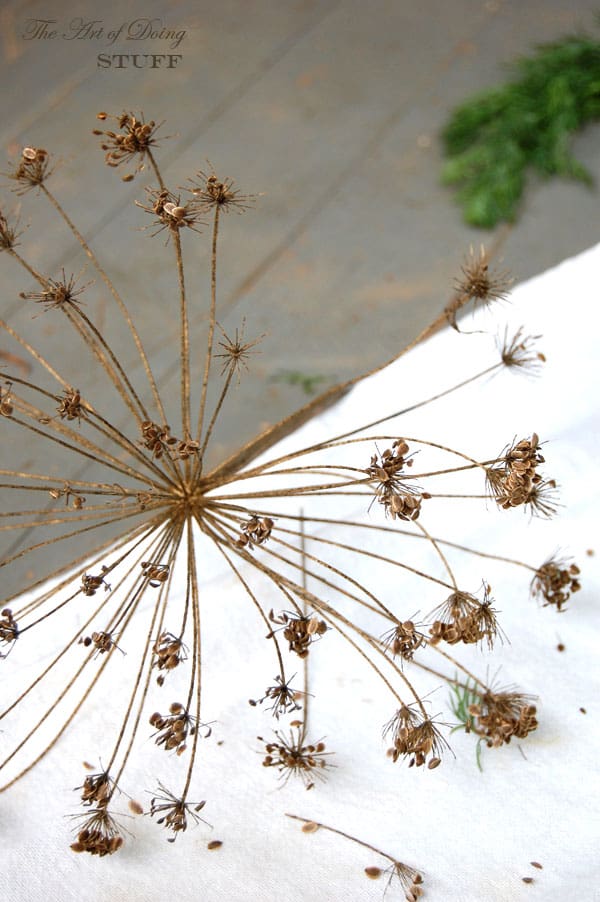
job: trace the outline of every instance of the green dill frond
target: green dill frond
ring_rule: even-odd
[[[469,225],[492,229],[500,220],[515,221],[530,169],[543,178],[554,176],[573,178],[588,184],[592,182],[591,174],[571,153],[571,136],[588,123],[600,118],[600,43],[586,36],[568,36],[556,42],[540,46],[533,55],[518,60],[511,68],[515,76],[504,85],[478,94],[454,110],[442,134],[446,162],[442,175],[443,183],[456,187],[458,203],[462,206],[464,219]]]

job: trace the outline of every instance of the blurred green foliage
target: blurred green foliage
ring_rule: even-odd
[[[442,133],[445,154],[448,158],[443,170],[443,182],[457,187],[457,198],[467,224],[492,229],[500,220],[515,221],[524,188],[528,169],[532,167],[541,177],[558,176],[574,178],[588,184],[592,182],[590,172],[572,156],[570,148],[572,134],[600,116],[600,43],[584,36],[565,38],[557,42],[540,46],[533,56],[520,59],[510,67],[516,76],[501,87],[480,93],[455,110]]]

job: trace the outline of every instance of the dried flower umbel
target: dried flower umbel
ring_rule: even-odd
[[[263,760],[263,766],[268,768],[275,767],[279,772],[281,780],[285,783],[292,777],[300,778],[307,789],[313,789],[316,780],[325,780],[324,770],[331,766],[328,761],[328,756],[332,754],[326,750],[326,746],[323,740],[316,742],[307,742],[303,721],[291,721],[290,730],[288,737],[280,731],[275,731],[274,738],[268,740],[258,737],[265,745],[265,756]]]
[[[59,471],[32,473],[22,459],[3,470],[2,528],[16,541],[0,565],[35,560],[39,548],[53,553],[52,564],[33,569],[19,592],[2,599],[0,621],[2,682],[10,694],[1,713],[3,738],[11,738],[12,720],[23,710],[24,736],[18,730],[0,768],[6,790],[57,745],[84,703],[101,695],[100,676],[118,660],[125,677],[110,702],[120,727],[103,735],[102,768],[79,787],[86,810],[72,850],[102,856],[116,852],[125,840],[110,811],[117,787],[126,786],[131,756],[169,752],[179,773],[178,785],[153,796],[150,814],[176,835],[183,832],[204,803],[190,802],[198,775],[198,742],[211,733],[203,723],[202,552],[210,546],[225,563],[261,624],[272,682],[252,704],[280,719],[297,715],[298,726],[283,725],[268,744],[269,765],[311,783],[327,769],[325,744],[306,739],[309,691],[295,688],[289,663],[335,653],[335,644],[344,641],[377,676],[396,713],[385,728],[392,757],[424,769],[438,767],[446,743],[439,724],[428,713],[408,671],[423,666],[453,686],[470,679],[479,701],[469,716],[480,736],[495,746],[530,734],[537,724],[535,709],[523,694],[496,692],[448,653],[466,643],[480,643],[488,651],[501,628],[487,588],[482,601],[467,591],[474,574],[464,566],[464,552],[476,553],[479,562],[495,555],[458,544],[455,530],[450,539],[434,538],[428,528],[441,475],[451,484],[455,473],[473,478],[472,497],[486,516],[481,485],[484,473],[500,508],[529,507],[549,512],[547,493],[554,483],[539,476],[540,444],[535,433],[482,460],[398,428],[374,429],[426,404],[431,398],[310,446],[268,456],[273,445],[369,373],[329,389],[219,462],[209,465],[210,441],[257,342],[244,340],[243,323],[231,338],[217,324],[218,251],[223,212],[247,209],[250,200],[228,179],[200,172],[184,189],[166,186],[155,157],[157,125],[140,114],[124,112],[113,130],[99,131],[108,167],[150,167],[157,183],[144,207],[168,236],[168,246],[156,249],[173,263],[177,299],[164,305],[169,322],[178,308],[179,393],[160,387],[144,344],[120,292],[49,187],[51,171],[47,151],[24,147],[10,175],[19,193],[35,187],[35,202],[46,203],[81,247],[112,305],[111,335],[116,322],[130,338],[140,365],[127,370],[83,297],[89,286],[64,273],[58,279],[39,271],[16,243],[15,229],[0,215],[0,241],[4,259],[38,284],[19,299],[32,310],[33,330],[38,303],[69,341],[81,343],[89,358],[89,372],[73,372],[68,353],[52,362],[3,320],[4,336],[35,365],[31,378],[16,366],[3,373],[0,389],[0,425],[57,452]],[[203,344],[191,331],[186,242],[199,241],[200,215],[208,220],[210,251],[208,330]],[[540,567],[504,557],[507,565],[531,571],[533,593],[560,611],[579,584],[577,565],[552,559]],[[465,264],[449,319],[472,301],[483,302],[504,296],[509,280],[491,272],[485,252]],[[502,369],[520,370],[543,359],[520,330],[512,338],[505,334],[497,361],[436,397]],[[55,652],[25,684],[10,677],[19,655],[54,644]],[[420,896],[419,874],[391,857],[390,877],[399,878],[409,900]],[[413,600],[424,587],[444,600],[427,624],[418,621]],[[403,543],[407,534],[428,544],[432,557],[431,569],[417,569]],[[364,499],[366,522],[349,519],[343,506],[347,495]],[[239,668],[240,650],[223,632],[222,659]],[[403,353],[448,322],[445,310]],[[71,555],[71,540],[82,532],[89,541],[84,555]],[[56,663],[72,668],[67,685],[53,683]],[[164,683],[176,687],[178,702],[164,702]],[[37,689],[49,687],[49,705],[40,711]],[[393,554],[377,546],[383,540],[397,542]],[[266,602],[263,596],[266,581],[274,593]],[[199,362],[200,377],[192,379],[193,362]],[[440,658],[442,671],[431,667],[431,659]],[[48,730],[42,750],[34,744]]]

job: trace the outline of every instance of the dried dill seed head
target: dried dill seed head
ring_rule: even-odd
[[[461,267],[461,275],[454,280],[455,295],[445,309],[446,316],[453,328],[457,328],[456,321],[456,314],[471,300],[475,305],[483,303],[487,305],[493,301],[504,299],[509,292],[514,280],[507,271],[489,270],[489,259],[485,249],[482,244],[477,255],[472,246]]]
[[[22,235],[24,230],[19,230],[17,220],[14,224],[10,224],[8,220],[0,209],[0,251],[5,250],[9,250],[15,247],[19,244],[18,238]]]
[[[168,839],[168,842],[173,843],[180,832],[185,832],[188,825],[188,817],[191,817],[196,824],[201,821],[206,824],[206,822],[196,814],[203,809],[206,803],[204,800],[198,803],[191,803],[176,797],[159,782],[159,790],[160,794],[151,799],[150,816],[154,817],[158,815],[157,823],[174,832],[175,836]]]
[[[515,691],[501,691],[497,692],[487,691],[481,695],[481,699],[479,703],[469,705],[468,712],[474,718],[472,729],[486,739],[488,747],[498,747],[504,744],[508,744],[513,736],[517,738],[524,738],[538,727],[536,716],[537,711],[535,705],[531,704],[532,697]]]
[[[252,551],[255,545],[261,545],[269,539],[275,522],[269,517],[260,517],[254,514],[248,521],[240,522],[241,531],[236,541],[236,546],[242,548]]]
[[[0,388],[0,415],[7,417],[9,417],[13,414],[14,407],[11,394],[12,383],[6,382],[7,388],[5,389]]]
[[[95,595],[97,589],[103,586],[105,591],[109,591],[111,587],[106,581],[102,575],[84,574],[81,576],[82,582],[82,591],[84,595],[89,596]],[[102,573],[107,572],[107,568],[103,565],[102,569]]]
[[[301,705],[297,702],[303,693],[298,690],[291,689],[291,682],[294,677],[287,681],[280,675],[275,677],[275,685],[268,687],[263,697],[256,700],[250,699],[249,704],[254,707],[264,702],[268,699],[274,703],[266,709],[273,712],[273,716],[277,719],[283,714],[287,714],[301,709]]]
[[[0,643],[8,645],[14,643],[18,637],[19,633],[18,626],[10,608],[4,608],[0,614]],[[1,654],[0,657],[6,657],[6,654]]]
[[[69,847],[75,852],[85,852],[102,857],[116,852],[123,844],[123,837],[115,820],[108,812],[105,807],[99,807],[93,811],[84,823],[83,827],[78,831],[77,840]]]
[[[195,179],[189,179],[191,187],[185,189],[193,195],[192,205],[201,213],[206,213],[212,208],[218,208],[226,212],[233,208],[240,214],[252,206],[255,196],[242,194],[235,186],[234,179],[226,178],[221,181],[211,167],[211,173],[206,173],[202,171],[197,172]]]
[[[155,727],[157,732],[153,735],[157,737],[155,741],[158,746],[162,746],[167,751],[176,751],[178,756],[184,753],[187,747],[186,742],[188,736],[194,736],[196,729],[196,720],[181,703],[172,703],[169,709],[170,714],[165,716],[155,712],[149,719],[151,726]]]
[[[155,217],[156,230],[152,234],[152,238],[166,228],[168,232],[167,242],[171,233],[177,232],[181,229],[186,227],[198,232],[200,226],[205,224],[199,219],[199,212],[190,205],[182,204],[180,196],[174,194],[166,188],[146,188],[150,204],[146,205],[136,201],[136,205],[149,214]]]
[[[147,580],[150,586],[157,589],[162,583],[165,583],[168,578],[170,571],[170,566],[166,564],[162,564],[150,561],[148,562],[141,562],[142,573]]]
[[[223,352],[214,356],[223,360],[221,374],[230,377],[237,375],[239,383],[242,368],[248,370],[247,361],[250,355],[257,352],[252,350],[262,339],[265,336],[261,336],[251,341],[247,342],[243,342],[245,325],[245,320],[243,320],[241,328],[235,330],[235,339],[230,338],[220,325],[219,325],[224,341],[218,341],[219,346],[223,348]]]
[[[113,648],[118,648],[114,639],[113,640],[112,633],[101,631],[91,633],[91,636],[87,636],[79,640],[85,647],[95,646],[98,654],[103,654],[110,651]]]
[[[83,410],[81,402],[81,396],[79,390],[75,389],[67,389],[63,391],[64,397],[60,399],[57,411],[61,419],[66,419],[70,421],[77,419],[80,423]]]
[[[178,442],[173,455],[174,459],[186,460],[195,455],[198,455],[200,450],[200,444],[194,440],[182,440]]]
[[[146,123],[142,112],[137,117],[134,113],[125,111],[119,116],[110,116],[103,112],[97,114],[97,119],[102,122],[110,118],[115,120],[120,133],[110,130],[93,129],[93,134],[104,138],[101,148],[105,153],[105,161],[108,166],[114,168],[123,164],[127,165],[140,157],[134,172],[123,177],[123,181],[131,181],[137,173],[143,170],[145,165],[145,159],[151,147],[157,144],[155,136],[157,130],[161,127],[162,123],[157,125],[152,119]]]
[[[416,627],[413,621],[409,620],[402,623],[398,623],[393,629],[383,635],[381,640],[385,648],[390,651],[394,657],[398,656],[407,661],[411,661],[416,650],[426,644],[425,636]]]
[[[551,557],[537,570],[530,587],[531,595],[535,598],[544,598],[544,606],[553,605],[560,613],[570,598],[572,593],[579,591],[581,584],[579,579],[580,569],[574,562],[556,557]]]
[[[386,892],[393,880],[397,879],[400,883],[405,893],[405,899],[409,902],[415,902],[423,893],[422,885],[423,881],[422,875],[415,869],[399,861],[395,861],[392,865],[383,871],[383,875],[388,875],[388,879],[386,887]]]
[[[22,195],[34,187],[38,187],[49,177],[53,170],[50,166],[50,156],[46,150],[42,148],[28,147],[23,148],[18,162],[12,165],[11,169],[2,173],[17,184],[14,189],[18,195]]]
[[[544,458],[539,451],[540,445],[538,434],[533,433],[530,439],[524,439],[508,447],[500,456],[500,462],[486,469],[486,482],[488,490],[498,505],[505,510],[522,505],[529,505],[532,513],[537,512],[539,508],[530,499],[534,490],[542,481],[542,476],[535,471],[539,464],[544,463]]]
[[[412,466],[413,460],[412,455],[408,455],[409,445],[402,439],[398,439],[393,444],[391,449],[387,449],[381,454],[377,453],[371,456],[370,466],[364,470],[375,484],[376,499],[384,506],[386,515],[391,515],[393,519],[416,520],[420,513],[422,498],[429,496],[425,493],[419,496],[418,490],[400,479],[406,466]]]
[[[540,368],[546,359],[544,354],[535,350],[534,343],[540,339],[540,335],[524,336],[521,326],[513,336],[509,339],[508,328],[505,330],[503,340],[496,339],[496,344],[503,363],[506,367],[526,372],[532,375],[538,375]]]
[[[498,636],[503,637],[496,619],[497,610],[492,607],[493,600],[490,587],[484,584],[483,591],[484,596],[482,602],[469,593],[458,591],[452,593],[445,602],[432,611],[430,616],[435,618],[430,628],[431,644],[435,645],[441,641],[453,644],[460,642],[472,644],[486,640],[489,649],[493,647],[494,641]]]
[[[142,422],[140,427],[142,434],[142,439],[141,444],[152,452],[153,459],[160,459],[165,452],[169,452],[170,448],[178,443],[178,439],[170,434],[170,427],[166,425],[161,426],[155,422],[147,420]]]
[[[168,632],[162,632],[156,641],[153,646],[153,653],[155,657],[152,665],[159,670],[168,672],[174,669],[180,664],[187,660],[187,648],[183,643],[181,639]],[[157,683],[162,686],[165,678],[164,674],[157,676]]]
[[[272,609],[269,614],[269,618],[272,622],[284,627],[283,632],[284,638],[289,642],[289,650],[294,652],[301,658],[307,657],[310,644],[316,639],[321,637],[327,630],[327,624],[314,615],[301,615],[289,612],[281,612],[276,616]],[[275,631],[271,631],[266,638],[271,638]]]
[[[59,309],[67,307],[78,309],[81,302],[78,298],[91,283],[76,288],[76,277],[72,275],[67,279],[63,268],[62,273],[62,279],[56,280],[49,278],[45,280],[46,287],[39,292],[21,292],[19,296],[23,299],[32,300],[43,305],[47,311],[54,308]]]
[[[65,483],[61,489],[55,488],[50,489],[48,493],[52,499],[57,500],[63,496],[65,500],[65,505],[68,505],[70,500],[72,503],[72,507],[76,509],[81,509],[86,501],[86,498],[80,495],[72,489],[69,483]]]
[[[534,483],[524,504],[525,510],[530,512],[531,516],[536,516],[549,519],[555,515],[560,505],[558,501],[559,496],[557,483],[554,479],[542,480]]]
[[[393,747],[388,750],[388,754],[395,763],[401,755],[409,760],[409,767],[415,766],[423,766],[429,758],[427,765],[429,769],[433,769],[439,765],[444,748],[448,748],[448,744],[442,736],[433,720],[425,717],[415,711],[413,706],[402,705],[391,720],[384,725],[382,737],[386,738],[390,734],[393,741]]]
[[[316,743],[305,743],[305,736],[302,722],[292,722],[288,739],[282,732],[275,731],[275,740],[266,741],[261,737],[257,738],[265,744],[266,755],[262,763],[264,767],[276,767],[279,771],[281,781],[285,784],[292,777],[297,777],[301,779],[307,789],[313,788],[315,779],[326,780],[324,770],[331,766],[326,759],[333,753],[326,751],[325,743],[321,740]]]
[[[83,805],[90,806],[94,804],[100,809],[107,806],[114,791],[116,785],[107,772],[100,772],[86,776],[83,786],[77,787],[77,791],[82,790],[81,798]]]

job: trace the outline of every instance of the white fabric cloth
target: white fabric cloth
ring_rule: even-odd
[[[251,708],[246,700],[262,695],[278,670],[262,623],[223,561],[204,550],[202,597],[206,720],[214,721],[212,738],[202,741],[192,798],[208,800],[202,814],[214,828],[200,824],[168,845],[167,834],[146,817],[128,817],[127,796],[119,797],[114,811],[131,834],[118,854],[102,859],[71,853],[73,823],[64,816],[81,810],[75,788],[85,777],[81,764],[111,754],[105,738],[115,731],[135,662],[123,656],[103,679],[77,725],[27,777],[1,797],[2,864],[1,897],[12,902],[146,902],[170,899],[210,902],[340,902],[348,899],[381,900],[385,883],[366,879],[365,866],[387,864],[376,855],[324,830],[307,836],[283,814],[288,811],[341,829],[420,869],[426,900],[451,902],[505,902],[509,900],[600,899],[598,765],[600,675],[597,668],[599,555],[596,515],[599,443],[597,353],[599,246],[516,288],[509,303],[464,319],[463,329],[492,329],[504,321],[538,335],[547,361],[538,380],[503,372],[373,430],[372,434],[418,437],[460,449],[481,460],[493,456],[512,440],[537,432],[544,443],[545,473],[559,482],[563,507],[552,521],[531,520],[520,510],[500,512],[492,502],[443,500],[424,503],[422,521],[432,534],[539,565],[558,548],[579,562],[583,587],[561,615],[529,598],[527,571],[445,549],[465,589],[476,592],[484,579],[491,584],[503,629],[510,641],[491,653],[455,646],[449,650],[479,675],[537,695],[539,729],[524,741],[482,752],[483,773],[476,768],[475,738],[457,731],[450,739],[454,752],[434,771],[390,762],[380,728],[394,713],[394,701],[364,661],[336,636],[327,634],[310,653],[311,735],[336,753],[327,780],[309,792],[292,780],[279,789],[275,771],[261,767],[261,741],[277,725],[263,707]],[[496,359],[491,336],[446,330],[353,390],[348,397],[271,451],[266,458],[346,431],[457,383]],[[155,747],[144,719],[137,749],[121,787],[148,808],[159,767],[165,784],[183,765]],[[433,586],[420,593],[414,580],[385,569],[386,601],[405,618],[428,611],[445,597]],[[420,565],[432,557],[426,541],[371,533],[369,548]],[[406,672],[444,722],[452,722],[446,685],[439,679],[407,666]],[[350,498],[339,509],[368,524],[394,525],[375,503],[367,513],[364,499]],[[356,557],[352,575],[366,582],[378,579],[378,563]],[[4,686],[25,682],[29,673],[14,669],[12,658],[0,663]],[[17,715],[3,723],[2,750],[26,727]],[[264,580],[258,587],[264,609],[286,607]],[[360,534],[320,525],[318,535],[349,542]],[[367,466],[374,444],[355,445],[355,466]],[[320,516],[337,516],[336,501],[314,507]],[[326,559],[344,566],[348,557],[329,547]],[[422,448],[414,468],[429,467],[429,452]],[[302,662],[287,666],[301,686]],[[385,898],[403,899],[401,888],[393,883]],[[430,656],[428,662],[451,674],[452,666]],[[457,484],[440,479],[439,491],[454,491]],[[210,838],[224,841],[216,852],[205,848]],[[308,541],[307,552],[319,555],[325,547]]]

